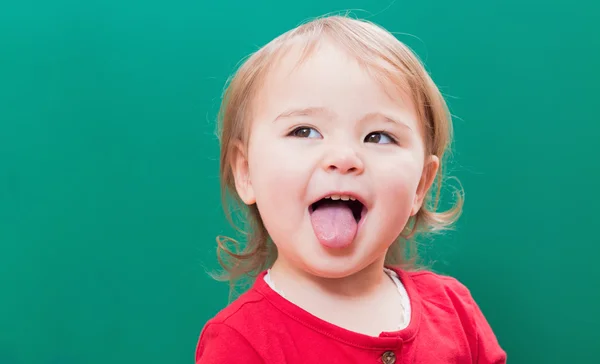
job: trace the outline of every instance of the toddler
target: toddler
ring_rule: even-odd
[[[251,288],[211,319],[203,329],[196,350],[196,363],[329,363],[506,363],[506,355],[468,289],[453,278],[416,268],[414,233],[436,231],[451,226],[462,209],[462,197],[449,211],[436,211],[442,183],[444,158],[452,137],[451,119],[442,95],[416,56],[390,33],[372,23],[343,16],[329,16],[310,21],[276,38],[247,59],[227,85],[219,118],[224,203],[232,197],[246,209],[248,231],[243,251],[232,248],[233,239],[218,239],[220,260],[231,283],[242,277],[254,277]]]

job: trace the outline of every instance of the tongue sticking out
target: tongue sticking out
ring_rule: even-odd
[[[321,244],[331,248],[341,248],[349,246],[354,239],[357,229],[357,223],[354,217],[351,209],[348,204],[337,201],[326,201],[311,213],[311,219],[313,228],[317,237]]]

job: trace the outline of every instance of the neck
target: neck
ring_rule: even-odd
[[[326,278],[294,267],[278,258],[271,270],[271,279],[277,290],[284,295],[287,300],[311,314],[334,325],[356,332],[377,337],[384,331],[395,331],[404,319],[403,310],[397,309],[403,305],[398,289],[384,271],[384,258],[352,274],[339,278]]]
[[[328,278],[307,272],[301,269],[296,268],[286,262],[282,259],[278,259],[271,269],[271,277],[276,287],[291,299],[310,296],[314,293],[320,293],[325,296],[337,299],[350,299],[354,300],[358,298],[371,296],[384,284],[389,280],[383,269],[384,267],[384,259],[381,259],[350,275],[337,278]]]

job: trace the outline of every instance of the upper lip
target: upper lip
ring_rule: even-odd
[[[315,203],[327,197],[334,195],[347,196],[351,197],[355,199],[362,204],[365,208],[368,207],[366,201],[366,199],[360,194],[356,192],[340,190],[341,191],[331,191],[324,194],[323,194],[311,203],[311,206]]]

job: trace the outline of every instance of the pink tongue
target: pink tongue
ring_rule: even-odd
[[[313,228],[318,239],[323,245],[333,248],[340,248],[345,247],[351,244],[355,236],[357,229],[357,223],[350,208],[346,203],[336,202],[325,202],[314,211],[312,212],[311,217]]]

